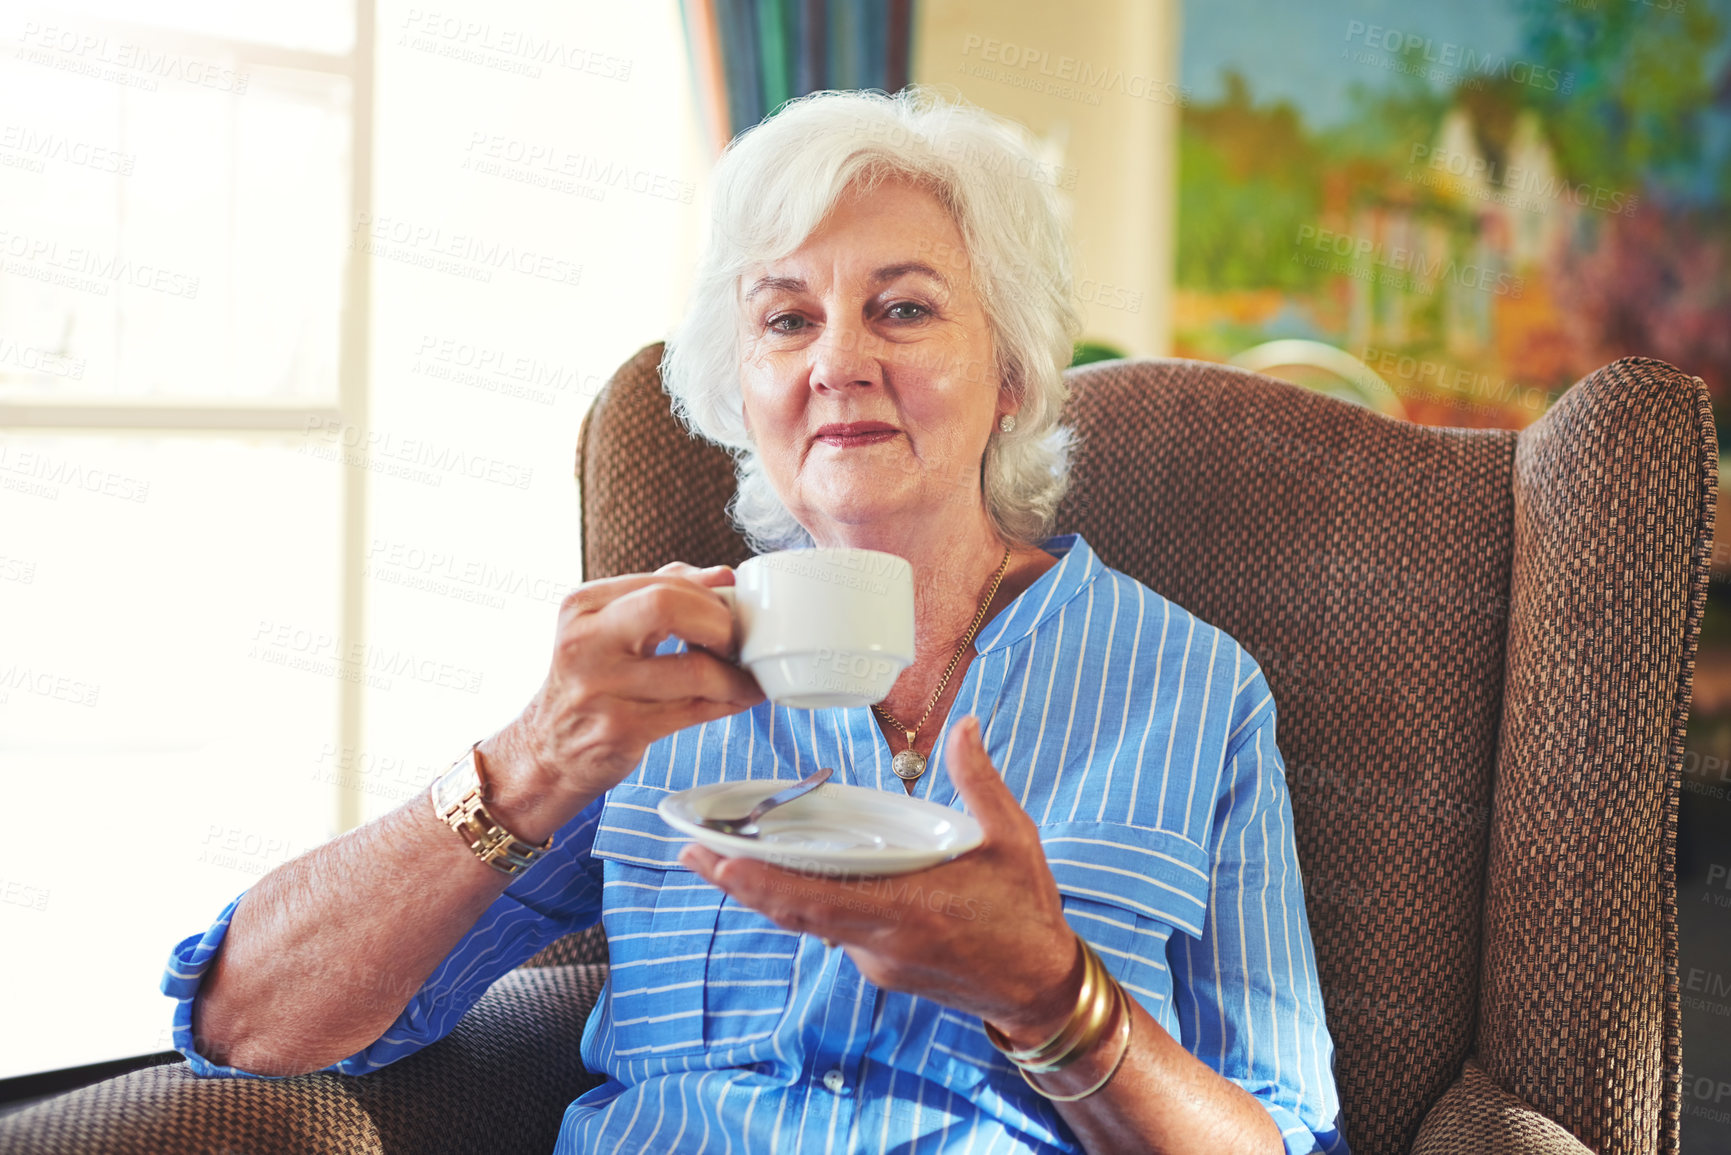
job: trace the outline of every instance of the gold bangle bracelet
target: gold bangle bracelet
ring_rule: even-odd
[[[1098,1092],[1108,1084],[1120,1068],[1129,1050],[1132,1020],[1133,1016],[1128,997],[1120,985],[1113,981],[1112,985],[1116,995],[1114,1002],[1119,1011],[1120,1023],[1115,1033],[1118,1038],[1118,1053],[1106,1074],[1091,1087],[1072,1095],[1060,1095],[1049,1093],[1035,1084],[1027,1069],[1021,1068],[1024,1081],[1038,1094],[1050,1101],[1063,1103],[1080,1101]]]
[[[1060,1071],[1093,1049],[1110,1027],[1121,991],[1098,955],[1085,940],[1080,940],[1084,964],[1083,980],[1072,1015],[1056,1034],[1037,1047],[1019,1050],[1010,1047],[1006,1038],[988,1023],[983,1023],[989,1040],[1022,1071],[1037,1074],[1050,1074]]]
[[[1115,1005],[1115,982],[1096,953],[1090,948],[1087,954],[1095,973],[1091,999],[1085,1005],[1076,1033],[1058,1052],[1043,1062],[1026,1062],[1017,1064],[1027,1071],[1037,1074],[1051,1074],[1063,1069],[1092,1049],[1110,1026]]]
[[[1086,941],[1078,936],[1078,944],[1083,956],[1083,976],[1076,1003],[1065,1023],[1048,1039],[1032,1048],[1020,1049],[1013,1047],[1007,1037],[989,1022],[981,1021],[989,1041],[998,1050],[1018,1066],[1028,1063],[1042,1064],[1065,1049],[1067,1037],[1073,1034],[1095,995],[1094,987],[1101,972],[1095,966],[1097,961]]]

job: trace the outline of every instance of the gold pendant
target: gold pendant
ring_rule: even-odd
[[[909,781],[917,780],[925,770],[927,759],[910,747],[896,754],[892,761],[892,770],[900,778]]]

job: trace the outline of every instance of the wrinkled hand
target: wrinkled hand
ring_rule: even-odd
[[[712,588],[733,583],[731,570],[720,566],[702,570],[675,561],[650,574],[634,574],[584,583],[565,598],[560,608],[553,654],[546,680],[517,720],[481,748],[490,770],[524,802],[515,810],[495,810],[503,821],[514,817],[524,825],[511,828],[531,840],[558,828],[584,801],[612,787],[633,769],[651,743],[668,734],[748,709],[765,697],[752,675],[729,660],[735,647],[733,614]],[[671,634],[683,638],[691,647],[683,654],[656,656],[656,647]]]
[[[680,861],[739,902],[766,915],[782,927],[843,945],[865,979],[883,988],[915,994],[984,1019],[1016,1036],[1038,1034],[1055,1016],[1062,1022],[1065,988],[1079,979],[1076,937],[1063,918],[1060,897],[1034,824],[1010,793],[984,749],[977,719],[968,717],[951,727],[944,764],[965,806],[981,825],[985,839],[979,847],[948,863],[900,876],[846,881],[814,877],[749,858],[724,858],[694,843],[681,852]]]

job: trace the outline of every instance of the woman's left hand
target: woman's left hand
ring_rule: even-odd
[[[693,843],[680,852],[681,862],[742,904],[759,911],[783,927],[844,946],[865,979],[882,988],[914,994],[986,1020],[1014,1038],[1042,1038],[1066,1018],[1081,978],[1076,936],[1063,917],[1060,897],[1034,823],[1008,790],[983,747],[977,719],[968,716],[951,728],[944,763],[964,805],[980,824],[985,838],[979,847],[948,863],[906,875],[845,881],[788,870],[749,858],[725,858]]]

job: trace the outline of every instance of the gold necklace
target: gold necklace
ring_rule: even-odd
[[[1006,552],[970,626],[958,645],[939,683],[918,723],[910,730],[880,705],[874,704],[873,708],[894,728],[904,733],[908,744],[907,748],[893,756],[892,771],[907,784],[907,789],[911,792],[913,782],[921,776],[926,768],[927,758],[916,751],[914,747],[918,731],[927,721],[941,696],[960,658],[982,623],[986,612],[998,589],[1011,557],[1011,550],[1007,547]]]

